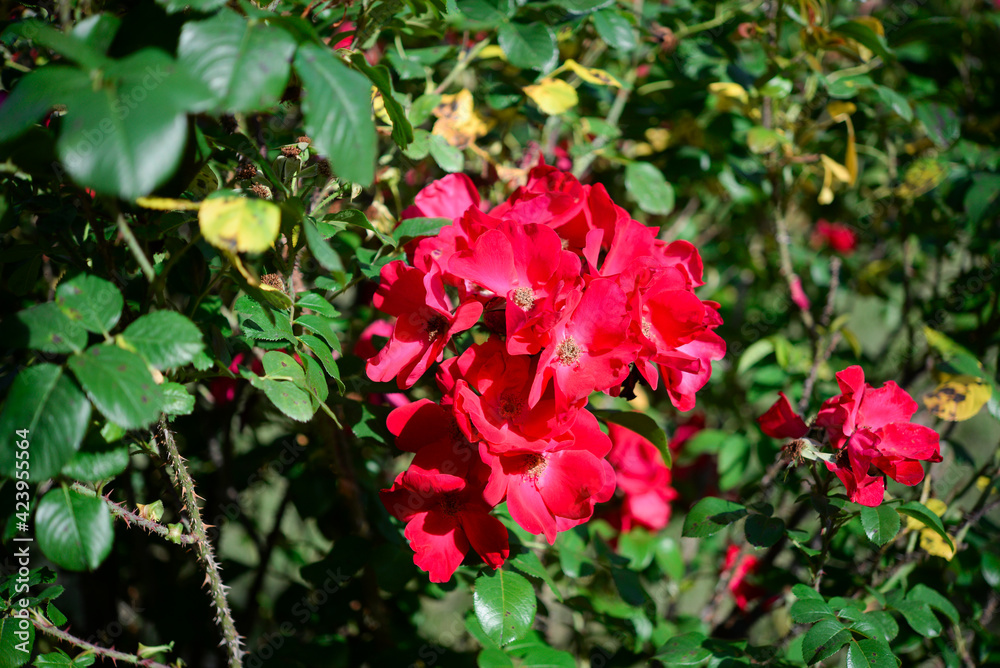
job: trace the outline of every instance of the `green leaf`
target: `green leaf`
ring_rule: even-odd
[[[749,515],[744,527],[747,540],[752,545],[759,548],[766,548],[775,545],[785,533],[785,524],[782,519],[774,517],[767,517],[763,515],[754,513]]]
[[[690,632],[672,638],[662,647],[657,651],[656,658],[668,666],[676,666],[697,665],[712,656],[712,652],[702,646],[706,638],[702,633]]]
[[[184,24],[177,49],[179,62],[211,90],[215,107],[230,112],[242,112],[267,109],[275,105],[280,99],[290,77],[290,62],[296,47],[296,40],[288,32],[258,19],[247,19],[229,9],[224,9],[213,17],[199,21],[189,21]]]
[[[304,98],[302,105],[307,133],[312,138],[313,146],[329,159],[337,175],[346,180],[366,185],[373,181],[376,152],[376,134],[372,114],[369,82],[364,76],[348,68],[326,48],[313,44],[305,44],[299,47],[294,60],[296,70],[303,83]]]
[[[308,309],[322,316],[333,318],[340,315],[339,311],[328,301],[321,294],[314,292],[299,293],[298,297],[297,306],[301,309]]]
[[[100,54],[106,54],[112,43],[121,23],[121,19],[111,14],[95,14],[78,22],[72,29],[72,36]]]
[[[414,140],[403,152],[404,156],[411,160],[416,161],[422,160],[430,154],[431,144],[433,135],[425,129],[416,129],[414,132]]]
[[[328,271],[343,273],[344,267],[339,255],[322,236],[314,223],[310,218],[307,217],[302,219],[302,227],[307,244],[312,255],[321,266]]]
[[[329,395],[329,385],[327,381],[327,377],[321,365],[317,360],[306,354],[301,356],[305,370],[306,382],[306,389],[310,391],[319,402],[325,402]]]
[[[37,657],[32,665],[36,668],[48,668],[69,667],[73,666],[73,660],[66,654],[57,648],[56,652],[48,653]]]
[[[54,105],[62,103],[67,96],[72,96],[85,89],[91,82],[85,72],[72,67],[57,65],[49,65],[34,70],[20,79],[3,105],[0,105],[0,143],[7,142],[17,137],[26,131],[42,118]]]
[[[374,66],[369,65],[364,55],[359,53],[352,57],[353,66],[366,75],[370,81],[374,84],[381,94],[385,109],[392,123],[392,139],[401,149],[405,149],[414,139],[414,132],[403,108],[396,98],[389,72],[385,66]]]
[[[577,578],[588,572],[593,573],[593,568],[591,558],[586,552],[586,545],[583,539],[577,531],[571,530],[557,533],[556,544],[556,551],[559,557],[560,567],[565,574],[572,578]]]
[[[241,374],[256,388],[264,392],[270,401],[283,413],[291,419],[301,422],[306,422],[312,418],[317,408],[314,404],[308,392],[293,381],[281,381],[261,377],[248,370],[241,370]]]
[[[963,202],[964,209],[971,225],[976,225],[984,218],[996,202],[1000,193],[1000,174],[977,174],[973,179],[973,183],[966,192]]]
[[[721,444],[717,462],[717,467],[719,474],[719,490],[727,491],[737,486],[743,477],[750,460],[750,442],[741,434],[729,434]]]
[[[481,651],[477,657],[477,666],[480,668],[514,668],[514,664],[511,658],[502,650],[489,648]]]
[[[35,636],[34,626],[29,620],[12,617],[0,618],[0,647],[4,648],[0,653],[0,668],[18,668],[26,664],[31,657]],[[27,635],[18,637],[17,631]]]
[[[653,418],[643,413],[631,411],[619,411],[601,410],[594,412],[596,416],[607,423],[617,424],[641,436],[655,445],[660,452],[667,467],[673,465],[667,437],[664,431]]]
[[[921,101],[916,103],[915,108],[917,118],[924,126],[930,139],[941,148],[946,148],[959,139],[961,132],[961,123],[955,110],[948,106],[938,103]]]
[[[572,654],[568,652],[557,650],[551,647],[540,645],[534,645],[529,648],[523,656],[521,666],[524,668],[576,668],[576,662]]]
[[[403,220],[393,231],[392,236],[397,246],[401,244],[406,240],[427,236],[436,236],[442,227],[452,224],[452,220],[447,218],[430,218],[416,217]]]
[[[178,13],[190,8],[195,11],[201,13],[209,13],[225,6],[227,0],[157,0],[157,3],[163,6],[168,14]]]
[[[900,528],[900,521],[899,514],[893,507],[881,505],[873,508],[865,506],[861,508],[860,516],[863,528],[869,539],[878,546],[886,544],[896,536]]]
[[[714,497],[707,497],[695,504],[685,518],[682,532],[683,536],[700,538],[712,535],[722,530],[730,524],[742,518],[747,514],[747,510],[743,505],[730,501]]]
[[[592,20],[598,35],[610,46],[623,52],[628,53],[635,49],[638,44],[635,30],[629,21],[620,13],[614,9],[606,9],[593,13]]]
[[[187,415],[192,413],[195,405],[195,397],[187,391],[185,387],[179,383],[165,382],[160,386],[164,396],[164,401],[163,412],[168,415]]]
[[[917,600],[903,600],[891,606],[900,612],[913,630],[925,637],[937,637],[942,633],[943,628],[940,622],[931,610],[927,603]]]
[[[908,122],[912,121],[913,117],[913,112],[907,97],[901,94],[894,89],[886,86],[877,86],[876,91],[883,102],[891,108],[895,113]]]
[[[810,665],[826,659],[836,653],[845,644],[851,640],[851,634],[842,624],[834,619],[825,619],[818,622],[805,634],[802,644],[802,652],[805,662]]]
[[[861,639],[863,640],[850,642],[847,658],[847,668],[898,668],[897,661],[890,648],[885,642],[877,639]]]
[[[799,623],[812,623],[817,622],[823,619],[835,619],[834,612],[826,602],[822,600],[806,599],[801,599],[793,603],[790,609],[790,613],[794,622]]]
[[[306,329],[318,335],[324,339],[331,349],[341,352],[341,345],[337,335],[336,329],[337,323],[333,319],[320,315],[306,314],[300,316],[296,319],[296,323],[302,326]]]
[[[147,194],[164,183],[174,174],[187,141],[187,111],[202,111],[209,99],[209,92],[164,52],[150,47],[129,55],[107,67],[97,85],[90,85],[67,92],[59,91],[58,102],[69,103],[57,144],[57,153],[67,173],[80,185],[102,194],[112,195],[131,200]]]
[[[919,582],[906,595],[906,601],[917,601],[925,603],[931,607],[943,613],[951,621],[957,625],[960,621],[959,613],[953,604],[947,598],[937,591]]]
[[[810,600],[825,601],[822,595],[814,589],[802,583],[798,583],[792,587],[792,592],[799,600]]]
[[[644,162],[630,162],[626,168],[625,183],[626,189],[642,210],[650,214],[665,215],[670,213],[674,207],[675,197],[673,187],[666,180],[660,170],[650,163]]]
[[[90,438],[62,469],[61,474],[73,479],[88,482],[97,482],[109,480],[120,474],[127,468],[129,461],[129,453],[127,447],[104,442],[99,438]]]
[[[576,14],[585,14],[614,4],[614,0],[557,0],[557,3],[564,8]]]
[[[305,334],[300,337],[300,341],[314,354],[321,364],[327,375],[335,379],[338,385],[342,394],[345,389],[340,377],[340,373],[332,354],[330,350],[322,340],[314,336]]]
[[[542,70],[557,57],[555,35],[547,25],[538,22],[529,24],[520,23],[511,21],[501,24],[498,33],[498,42],[510,63],[518,68]]]
[[[262,361],[265,374],[269,377],[280,377],[281,379],[290,380],[300,385],[305,383],[305,374],[303,369],[294,358],[284,353],[275,351],[270,351],[265,354]]]
[[[34,19],[29,19],[11,25],[3,34],[5,38],[12,35],[22,37],[29,40],[36,46],[46,48],[78,63],[85,68],[92,70],[106,67],[110,62],[101,51],[96,49],[77,35],[65,33],[44,22]]]
[[[493,26],[504,23],[507,18],[512,14],[512,8],[509,0],[458,0],[456,4],[460,12],[473,22],[489,24]]]
[[[248,295],[243,295],[235,301],[234,308],[238,318],[240,327],[244,335],[254,340],[272,341],[285,340],[294,346],[295,342],[288,313],[283,311],[276,311],[271,308],[256,301]]]
[[[461,150],[450,144],[442,136],[432,134],[429,138],[429,150],[430,154],[438,165],[444,170],[449,173],[454,173],[461,172],[464,168],[464,155]]]
[[[896,511],[903,514],[918,520],[941,536],[949,546],[954,549],[954,544],[948,535],[939,516],[922,504],[915,501],[911,501],[896,507]]]
[[[182,366],[191,361],[204,347],[201,332],[196,325],[183,315],[170,311],[157,311],[141,317],[132,323],[122,335],[125,343],[146,360],[154,368],[164,370]]]
[[[535,617],[537,603],[534,589],[524,577],[509,571],[498,570],[484,573],[475,579],[474,608],[478,620],[487,636],[501,647],[525,636],[530,629]]]
[[[80,274],[72,279],[60,284],[56,291],[56,304],[65,315],[88,331],[98,333],[108,333],[118,323],[124,303],[122,296],[118,289],[110,282],[92,275]]]
[[[617,552],[622,556],[628,558],[629,562],[628,567],[638,572],[645,570],[653,561],[659,542],[658,537],[645,531],[641,528],[636,527],[625,533],[620,534],[618,538]]]
[[[13,382],[0,418],[0,474],[13,478],[18,470],[28,470],[31,482],[37,483],[56,475],[79,448],[90,420],[91,406],[82,392],[60,367],[52,364],[39,364],[23,370]],[[25,430],[29,433],[24,440],[17,435],[17,430]],[[30,461],[28,468],[18,468],[18,461]],[[17,446],[26,440],[28,444],[26,449]],[[20,451],[27,454],[19,456]]]
[[[46,302],[17,313],[15,317],[17,324],[12,329],[13,346],[38,350],[51,354],[79,352],[87,345],[87,332],[75,321],[66,316],[54,302]]]
[[[72,571],[94,571],[110,553],[113,541],[113,530],[111,513],[101,498],[82,495],[63,486],[51,491],[43,497],[37,507],[35,521],[37,539],[42,552],[57,565]]]
[[[893,60],[893,56],[889,50],[884,37],[880,36],[867,25],[854,21],[847,21],[833,26],[833,31],[839,33],[855,40],[864,46],[887,62]]]
[[[508,562],[512,567],[527,575],[540,579],[546,583],[552,591],[558,600],[562,601],[562,596],[551,576],[548,572],[535,552],[528,548],[523,548],[525,550],[510,558]]]
[[[127,429],[138,429],[149,425],[158,419],[164,403],[163,393],[153,379],[144,361],[136,354],[109,344],[101,344],[70,358],[68,365],[95,406],[112,422]]]

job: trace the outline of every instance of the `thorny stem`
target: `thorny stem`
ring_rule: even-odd
[[[134,524],[148,532],[158,535],[166,539],[178,542],[185,545],[195,543],[200,539],[192,534],[181,534],[170,537],[170,528],[156,521],[144,518],[110,499],[110,495],[100,496],[93,490],[79,483],[73,483],[71,489],[85,495],[100,498],[104,501],[113,515],[125,522],[127,527]]]
[[[101,659],[109,659],[116,664],[120,661],[132,665],[141,666],[145,668],[172,668],[172,667],[150,659],[144,659],[136,655],[123,652],[113,649],[104,648],[77,637],[60,629],[40,616],[37,612],[33,611],[31,618],[32,623],[39,631],[72,645],[93,653],[97,657]]]
[[[226,594],[227,587],[223,584],[220,573],[220,567],[217,562],[202,519],[198,504],[193,481],[180,455],[172,433],[168,429],[166,421],[161,418],[160,427],[163,445],[167,455],[167,461],[172,470],[174,483],[181,493],[190,521],[191,533],[198,538],[194,544],[199,558],[203,565],[206,573],[206,581],[210,587],[212,602],[216,610],[216,621],[221,630],[230,668],[243,668],[241,638],[237,632]]]

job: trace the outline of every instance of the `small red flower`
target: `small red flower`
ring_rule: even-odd
[[[617,486],[623,497],[620,513],[620,531],[627,532],[636,525],[656,532],[668,525],[671,514],[671,502],[677,497],[677,493],[671,486],[671,471],[666,465],[660,452],[653,443],[636,433],[619,425],[611,424],[608,429],[613,446],[608,459],[615,471]]]
[[[857,235],[853,229],[842,223],[831,223],[824,219],[817,220],[811,239],[811,243],[815,248],[828,247],[839,254],[850,255],[856,250],[857,242]]]

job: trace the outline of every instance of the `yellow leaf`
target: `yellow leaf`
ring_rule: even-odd
[[[487,45],[479,51],[478,57],[482,59],[499,58],[506,59],[503,49],[498,45]]]
[[[432,110],[437,119],[432,129],[432,133],[441,136],[450,144],[458,148],[464,148],[473,143],[477,138],[486,134],[487,130],[486,124],[474,109],[474,104],[471,92],[466,88],[455,94],[443,95],[441,103]]]
[[[203,202],[199,212],[199,224],[202,235],[211,245],[229,252],[261,252],[272,246],[278,234],[280,226],[280,211],[279,207],[265,200],[231,196],[210,199]]]
[[[933,556],[941,557],[949,561],[955,556],[955,549],[948,544],[939,534],[930,529],[923,529],[920,535],[920,547]],[[955,539],[949,534],[953,544]]]
[[[585,81],[592,84],[609,86],[618,88],[622,87],[621,83],[614,77],[606,71],[598,68],[587,68],[571,58],[565,61],[560,69],[564,68],[568,69]]]
[[[852,115],[856,110],[856,106],[854,103],[847,101],[841,101],[837,100],[828,104],[826,109],[829,115],[835,120],[843,120],[838,118],[840,115]]]
[[[671,135],[670,129],[662,128],[648,128],[644,133],[646,138],[655,151],[660,152],[665,150],[669,146]]]
[[[985,491],[992,481],[988,476],[979,476],[975,483],[976,488],[981,492]]]
[[[210,164],[205,164],[194,177],[188,185],[187,190],[197,199],[203,199],[220,188],[219,178],[213,170]]]
[[[741,85],[731,82],[715,82],[708,85],[708,92],[717,97],[716,105],[716,109],[721,112],[725,112],[744,104],[748,103],[748,93]]]
[[[923,400],[925,405],[933,414],[942,419],[950,421],[962,421],[967,420],[976,415],[989,400],[992,392],[991,386],[979,378],[969,375],[956,375],[948,378],[942,382],[931,392],[924,395]]]
[[[525,86],[524,91],[528,96],[539,108],[543,112],[549,115],[559,115],[575,107],[579,100],[576,89],[566,82],[560,79],[544,78],[538,84]]]
[[[140,197],[136,199],[136,203],[143,208],[162,211],[185,210],[197,210],[201,207],[201,202],[193,202],[188,200],[158,197]]]
[[[824,177],[822,189],[818,197],[818,203],[825,205],[830,204],[833,200],[834,195],[832,186],[835,178],[838,182],[849,183],[851,175],[847,168],[837,162],[828,156],[824,154],[821,157],[821,161],[824,167]]]
[[[947,173],[946,167],[934,160],[929,158],[915,160],[908,168],[904,176],[903,182],[897,189],[897,194],[902,197],[913,199],[933,189],[943,181]]]
[[[865,25],[878,35],[884,37],[885,33],[884,26],[880,20],[872,16],[858,16],[851,19],[854,22]]]
[[[854,128],[850,117],[844,117],[848,132],[848,140],[845,158],[845,166],[850,176],[849,185],[854,185],[857,179],[858,173],[858,162],[856,145]]]
[[[384,100],[377,87],[372,86],[371,91],[371,100],[375,117],[391,127],[393,123],[386,110]]]

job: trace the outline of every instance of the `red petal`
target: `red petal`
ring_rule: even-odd
[[[779,398],[766,413],[758,418],[761,429],[767,435],[777,439],[794,438],[800,438],[808,434],[808,427],[801,417],[795,413],[787,397],[783,392],[779,392]]]

